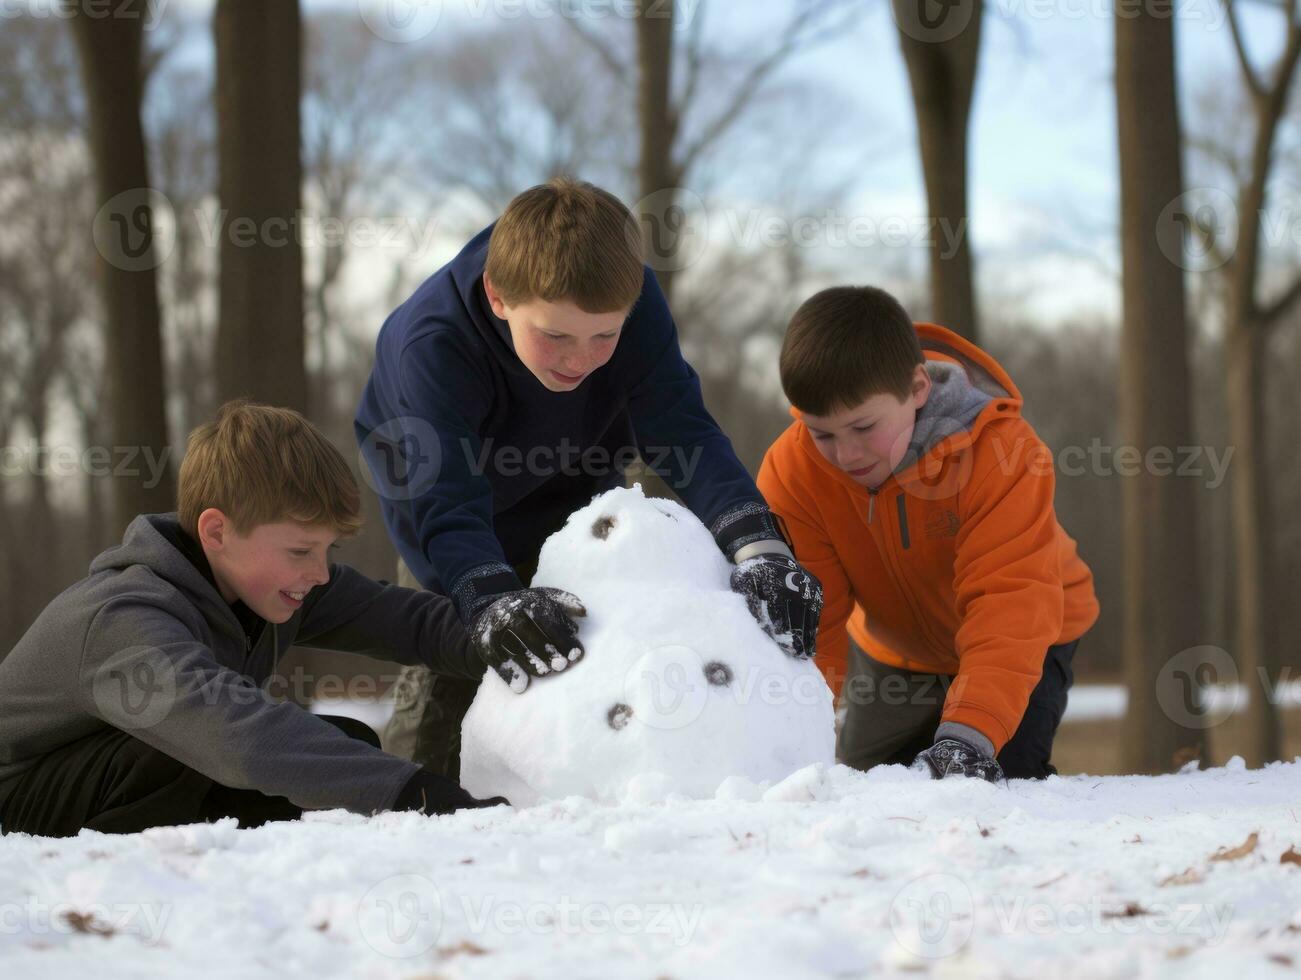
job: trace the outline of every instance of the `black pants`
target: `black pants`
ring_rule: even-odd
[[[909,764],[932,743],[952,676],[915,673],[888,666],[873,659],[851,642],[849,672],[841,695],[846,708],[845,719],[837,740],[837,760],[862,771],[881,764]],[[1058,772],[1051,762],[1052,742],[1067,705],[1068,692],[1073,683],[1072,660],[1080,640],[1048,648],[1041,677],[1033,691],[1019,727],[997,756],[1007,778],[1045,778]]]
[[[230,788],[220,784],[123,731],[108,728],[51,752],[13,781],[0,808],[0,833],[23,833],[53,837],[75,836],[83,828],[109,833],[134,833],[151,827],[212,821],[224,817],[237,817],[240,827],[256,827],[268,822],[301,818],[302,810],[283,797],[272,797],[254,790]],[[320,716],[349,735],[379,747],[379,737],[364,722],[337,716]]]

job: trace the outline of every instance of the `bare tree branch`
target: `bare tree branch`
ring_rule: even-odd
[[[861,6],[852,0],[824,0],[805,4],[778,33],[782,40],[772,51],[754,63],[736,87],[726,105],[702,131],[695,141],[685,149],[677,165],[680,173],[687,174],[704,152],[728,130],[748,107],[765,79],[793,55],[838,36],[848,22],[859,16]],[[839,20],[818,30],[818,26],[825,17],[844,10],[849,13],[843,22]]]
[[[693,104],[698,88],[703,60],[703,29],[705,17],[706,5],[702,3],[697,9],[691,24],[683,53],[685,81],[679,106],[678,116],[681,108]]]
[[[1254,100],[1259,101],[1265,97],[1264,85],[1253,67],[1247,54],[1237,17],[1236,0],[1223,0],[1234,48],[1247,86]]]
[[[578,18],[570,16],[562,16],[561,20],[565,22],[575,34],[597,54],[612,74],[623,86],[631,85],[632,72],[629,66],[619,55],[613,46],[596,32],[590,29]]]

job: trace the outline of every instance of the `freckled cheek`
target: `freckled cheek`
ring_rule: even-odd
[[[617,339],[612,341],[603,342],[597,345],[591,356],[591,363],[588,370],[593,370],[602,366],[608,362],[612,356],[617,346]]]

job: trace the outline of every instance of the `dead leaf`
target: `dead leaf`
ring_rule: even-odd
[[[863,867],[851,873],[850,877],[861,878],[875,878],[880,877],[866,867]]]
[[[1190,868],[1180,874],[1168,877],[1160,882],[1160,886],[1164,887],[1196,884],[1204,881],[1204,875],[1202,871],[1196,868]]]
[[[1109,911],[1103,913],[1103,918],[1128,918],[1146,915],[1149,912],[1134,902],[1129,902],[1122,909]]]
[[[75,911],[68,911],[63,913],[64,922],[77,933],[97,935],[107,937],[114,935],[114,931],[111,926],[97,921],[92,913],[88,914]]]
[[[1301,854],[1294,848],[1290,848],[1280,856],[1280,863],[1285,864],[1294,864],[1301,865]]]
[[[464,955],[477,956],[486,955],[488,951],[484,948],[468,940],[464,940],[454,946],[440,948],[439,952],[442,957],[449,958],[458,955]]]
[[[1271,961],[1286,967],[1292,967],[1294,962],[1292,957],[1282,954],[1272,954],[1267,958]]]
[[[1212,861],[1222,861],[1237,860],[1247,856],[1256,850],[1258,842],[1258,833],[1252,832],[1243,844],[1233,848],[1220,848],[1208,859]]]

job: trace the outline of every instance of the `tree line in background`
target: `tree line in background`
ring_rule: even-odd
[[[762,49],[725,49],[707,31],[708,2],[683,23],[672,5],[642,4],[632,21],[558,20],[520,44],[516,22],[421,45],[388,43],[350,13],[301,14],[296,0],[218,0],[210,23],[176,13],[150,33],[133,18],[12,19],[0,39],[0,446],[67,433],[82,447],[137,447],[133,476],[113,475],[124,462],[116,452],[63,478],[39,466],[5,478],[0,521],[0,650],[9,648],[43,606],[139,513],[171,509],[183,436],[226,398],[244,395],[306,411],[354,462],[351,414],[368,373],[378,307],[393,308],[429,270],[416,254],[362,255],[345,234],[305,244],[291,230],[420,211],[463,239],[488,222],[517,191],[559,173],[579,174],[639,203],[647,248],[713,412],[752,470],[788,419],[772,384],[776,347],[790,313],[808,293],[846,274],[819,264],[799,245],[691,249],[664,233],[735,191],[737,168],[747,173],[746,194],[787,215],[816,214],[846,199],[855,179],[809,164],[840,108],[806,91],[787,66],[853,27],[863,7],[847,0],[799,0]],[[1212,80],[1186,123],[1176,101],[1174,24],[1159,2],[1115,20],[1115,87],[1119,139],[1122,323],[1073,322],[1051,333],[1036,329],[1016,304],[981,291],[968,235],[949,251],[932,235],[925,287],[905,254],[873,256],[872,276],[895,289],[910,310],[975,339],[1003,362],[1026,396],[1027,414],[1050,447],[1233,448],[1227,482],[1146,472],[1120,478],[1106,465],[1058,473],[1058,513],[1095,572],[1104,616],[1081,651],[1081,675],[1124,676],[1131,694],[1123,742],[1127,769],[1155,772],[1209,754],[1200,725],[1161,708],[1176,686],[1217,681],[1204,670],[1171,671],[1172,657],[1202,646],[1231,650],[1251,698],[1231,749],[1255,763],[1281,755],[1279,712],[1262,691],[1286,679],[1289,642],[1301,623],[1277,584],[1299,577],[1301,516],[1284,505],[1301,483],[1290,397],[1301,377],[1297,330],[1301,277],[1261,246],[1273,187],[1296,167],[1283,144],[1301,41],[1301,11],[1288,3],[1283,51],[1267,66],[1251,61],[1233,4],[1228,19],[1241,78]],[[960,31],[937,30],[915,0],[892,0],[895,34],[912,90],[929,219],[965,231],[969,212],[966,155],[985,7],[973,0]],[[368,529],[346,548],[348,561],[387,577],[394,561],[373,494],[365,494]],[[1238,220],[1223,224],[1207,193],[1225,195]],[[241,218],[262,231],[242,242],[233,232]],[[213,67],[192,52],[210,43]]]

